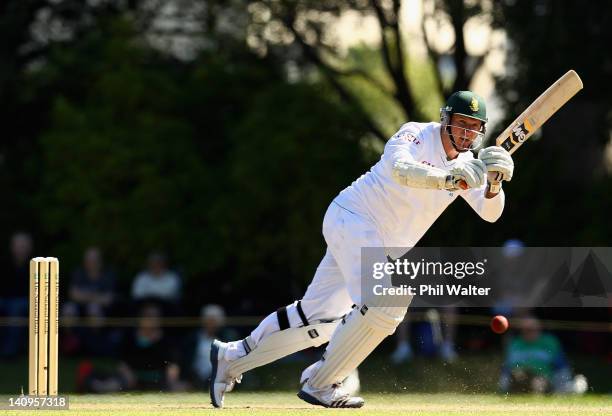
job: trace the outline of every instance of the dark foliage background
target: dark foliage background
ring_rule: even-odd
[[[397,125],[382,125],[388,111],[397,111],[403,121],[428,119],[428,110],[454,89],[467,88],[485,57],[468,55],[462,34],[449,51],[436,51],[428,44],[428,64],[409,58],[412,44],[404,39],[398,17],[400,1],[266,2],[182,2],[172,18],[183,24],[162,26],[155,2],[105,2],[6,0],[0,6],[0,115],[3,131],[0,147],[0,186],[4,194],[0,228],[4,241],[16,230],[29,230],[35,237],[37,253],[54,253],[69,270],[79,263],[84,246],[99,244],[127,283],[152,249],[164,249],[188,281],[187,302],[219,301],[220,296],[242,299],[249,292],[253,310],[265,311],[302,293],[325,249],[319,229],[325,209],[335,194],[366,170],[379,155],[375,149]],[[496,80],[507,122],[512,120],[546,87],[571,67],[579,71],[586,88],[547,124],[538,140],[532,140],[516,155],[516,178],[507,185],[506,214],[495,225],[479,221],[461,201],[449,209],[422,241],[426,245],[499,245],[509,238],[521,238],[529,245],[609,245],[612,231],[608,216],[612,209],[609,149],[611,118],[612,55],[609,46],[612,3],[541,0],[483,3],[452,0],[431,2],[431,18],[448,18],[457,35],[471,16],[484,16],[493,27],[505,28],[509,42],[507,72]],[[349,8],[376,17],[384,34],[380,49],[356,48],[342,64],[333,57],[341,50],[320,34],[326,20]],[[432,73],[432,94],[419,94],[414,68]],[[456,70],[456,80],[445,84],[437,62],[450,57]],[[176,52],[176,39],[197,45],[186,57]],[[376,101],[359,89],[360,81],[386,96]],[[311,9],[320,17],[300,25],[296,16]],[[200,3],[200,14],[188,12]],[[276,299],[266,298],[273,287]]]

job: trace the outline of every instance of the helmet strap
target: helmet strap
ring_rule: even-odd
[[[462,153],[466,152],[470,149],[459,149],[459,147],[458,147],[455,139],[451,131],[450,125],[448,123],[445,127],[445,130],[453,147],[457,152]]]

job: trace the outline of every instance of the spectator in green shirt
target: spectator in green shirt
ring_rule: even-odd
[[[501,392],[529,392],[542,393],[551,392],[560,393],[572,391],[571,372],[560,342],[555,335],[542,332],[539,321],[534,317],[530,316],[523,319],[519,336],[513,338],[508,345],[499,384]]]

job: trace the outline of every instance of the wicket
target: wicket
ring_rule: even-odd
[[[58,338],[59,316],[59,263],[57,258],[47,257],[35,257],[30,262],[29,328],[29,395],[38,396],[56,396],[58,392]]]

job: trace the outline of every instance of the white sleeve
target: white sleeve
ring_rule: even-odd
[[[447,172],[441,169],[418,162],[423,151],[423,138],[418,127],[411,123],[406,123],[387,143],[383,155],[383,160],[388,168],[392,178],[401,185],[418,188],[435,189],[444,189],[446,185]]]
[[[503,189],[494,197],[489,199],[485,198],[487,184],[478,188],[468,190],[461,192],[461,195],[480,217],[486,221],[491,222],[496,222],[500,217],[503,211],[505,204],[505,195]]]
[[[399,131],[392,136],[385,145],[384,152],[382,158],[391,167],[398,161],[418,161],[418,159],[423,150],[423,138],[420,133],[420,130],[411,123],[407,123],[402,126]]]

